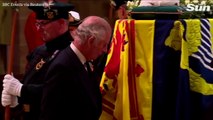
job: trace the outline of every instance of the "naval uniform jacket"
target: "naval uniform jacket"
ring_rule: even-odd
[[[65,48],[70,45],[70,43],[72,40],[72,38],[69,32],[70,31],[67,32],[61,36],[43,45],[38,47],[29,55],[28,56],[28,65],[27,65],[25,74],[23,80],[21,81],[23,84],[21,91],[21,96],[19,99],[19,105],[26,107],[23,109],[28,109],[29,107],[29,110],[25,110],[24,119],[25,120],[38,120],[40,113],[40,105],[42,93],[42,89],[44,84],[45,79],[44,78],[45,75],[48,67],[50,63],[53,59],[54,57],[53,55],[56,50],[61,50]],[[36,69],[36,65],[40,62],[41,62],[41,59],[46,62],[38,69]]]
[[[97,80],[93,79],[93,75],[90,73],[88,73],[83,64],[82,64],[77,56],[69,46],[67,48],[60,52],[50,66],[46,78],[47,78],[47,82],[44,87],[41,108],[42,106],[41,119],[39,120],[98,120],[101,114],[101,103],[102,97],[100,92],[99,85]]]

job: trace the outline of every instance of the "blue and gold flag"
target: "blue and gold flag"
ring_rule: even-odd
[[[188,76],[189,90],[189,96],[182,96],[182,100],[185,99],[187,103],[188,102],[187,106],[184,107],[185,110],[188,109],[188,113],[182,114],[182,118],[189,118],[189,119],[190,120],[212,120],[213,118],[212,116],[213,112],[213,59],[212,48],[213,48],[212,44],[213,38],[212,39],[213,31],[213,20],[211,19],[198,19],[196,20],[183,20],[182,22],[185,28],[184,35],[182,40],[181,69],[185,71],[185,75]],[[184,83],[183,81],[182,83],[187,84],[187,83],[186,79]],[[188,120],[188,119],[183,119],[184,120]]]
[[[153,89],[152,110],[152,120],[175,120],[176,98],[177,98],[178,78],[180,59],[181,32],[180,23],[179,21],[171,20],[156,20],[155,23],[155,33],[154,44],[153,65]]]

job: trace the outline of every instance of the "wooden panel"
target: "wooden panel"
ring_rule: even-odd
[[[109,0],[69,0],[69,2],[73,4],[75,6],[75,10],[79,12],[81,16],[81,18],[84,18],[90,15],[95,15],[103,17],[108,18],[108,13],[110,5],[109,2],[110,4]]]

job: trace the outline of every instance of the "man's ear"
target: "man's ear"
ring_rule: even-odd
[[[95,41],[95,38],[92,34],[90,37],[89,35],[88,42],[89,46],[93,46]]]

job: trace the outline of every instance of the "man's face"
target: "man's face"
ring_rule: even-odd
[[[104,36],[101,38],[95,38],[98,39],[102,39],[100,40],[96,40],[99,41],[97,44],[93,44],[91,45],[89,50],[90,52],[90,59],[92,60],[97,59],[101,54],[102,56],[102,54],[107,52],[108,45],[110,40],[111,34],[106,33],[106,36]]]
[[[68,25],[66,20],[62,19],[59,19],[57,20],[52,21],[48,20],[36,20],[36,25],[37,29],[40,33],[42,37],[43,41],[47,42],[52,40],[56,38],[65,33],[68,29]]]

